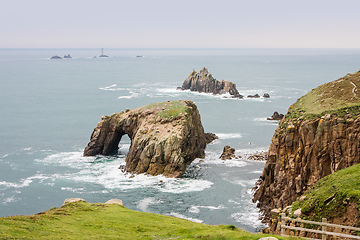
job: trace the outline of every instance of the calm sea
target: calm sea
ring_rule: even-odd
[[[262,172],[264,162],[248,161],[246,154],[267,150],[277,123],[265,120],[275,111],[285,114],[289,106],[305,93],[319,85],[360,69],[360,49],[159,49],[104,49],[109,58],[99,58],[100,49],[0,49],[0,126],[0,216],[37,213],[53,207],[60,207],[65,198],[80,197],[90,202],[104,202],[113,198],[122,199],[126,208],[174,216],[209,224],[232,224],[252,232],[258,231],[263,226],[258,219],[258,211],[251,201],[254,184]],[[117,169],[123,163],[130,144],[129,139],[123,139],[117,156],[82,157],[82,152],[89,140],[92,131],[103,116],[152,103],[178,99],[189,99],[197,104],[205,131],[217,134],[220,138],[207,147],[204,161],[195,160],[181,179],[167,179],[161,176],[154,177],[139,175],[133,178]],[[198,71],[205,66],[215,78],[235,82],[241,95],[270,93],[270,98],[234,100],[206,94],[176,90],[193,70]],[[240,159],[223,161],[219,157],[225,144],[234,147]],[[50,56],[72,54],[72,59],[51,60]]]

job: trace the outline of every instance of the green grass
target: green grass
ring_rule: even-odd
[[[348,114],[355,115],[360,114],[360,71],[352,74],[349,74],[339,79],[319,86],[300,98],[290,107],[286,117],[287,120],[302,118],[302,119],[311,120],[322,116],[326,114],[335,114],[342,117]]]
[[[70,203],[60,208],[53,208],[40,214],[28,216],[16,216],[0,218],[0,239],[152,239],[245,239],[258,239],[267,235],[249,233],[239,229],[231,225],[223,225],[215,226],[196,223],[185,220],[172,217],[149,213],[139,212],[131,210],[116,204],[111,205],[98,203],[94,204],[83,202],[77,202],[75,203]],[[279,239],[295,239],[282,237],[276,237]]]
[[[187,108],[185,103],[180,101],[167,101],[169,102],[154,103],[147,105],[140,109],[141,110],[147,109],[160,108],[164,110],[159,111],[158,116],[160,116],[162,118],[167,118],[176,117],[180,115],[180,114],[184,114],[187,112],[188,108]]]
[[[303,213],[310,216],[308,219],[320,222],[323,217],[330,219],[341,216],[346,209],[346,205],[344,202],[360,204],[360,164],[358,164],[336,172],[321,179],[308,191],[304,194],[306,197],[304,201],[297,201],[293,203],[293,212],[297,209],[301,208]]]

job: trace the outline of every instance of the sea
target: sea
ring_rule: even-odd
[[[251,232],[259,232],[265,225],[259,219],[260,215],[257,206],[252,201],[254,187],[266,162],[249,159],[249,155],[267,151],[278,122],[266,120],[276,111],[285,115],[289,107],[300,97],[321,84],[331,81],[360,69],[360,49],[104,49],[105,58],[100,58],[101,49],[0,49],[0,217],[15,215],[27,215],[45,211],[53,207],[60,207],[65,199],[79,197],[91,203],[102,203],[115,198],[121,199],[126,208],[182,218],[196,222],[215,225],[230,224]],[[110,156],[83,157],[83,151],[90,139],[91,133],[103,116],[153,103],[187,98],[197,105],[205,132],[215,133],[219,138],[207,146],[205,159],[195,159],[181,178],[166,178],[162,176],[134,175],[122,172],[119,166],[124,164],[131,140],[125,136],[120,143],[118,152]],[[233,99],[228,96],[177,90],[193,70],[200,71],[205,66],[215,79],[233,81],[245,99]],[[219,159],[225,144],[236,149],[237,159],[225,160]],[[51,59],[55,54],[61,57],[71,54],[72,59]],[[258,93],[261,98],[247,98]],[[263,98],[263,93],[268,93],[271,98]]]

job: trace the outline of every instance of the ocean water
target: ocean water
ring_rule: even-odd
[[[278,123],[265,120],[275,111],[285,114],[289,106],[305,93],[319,85],[360,69],[360,49],[104,49],[109,58],[93,58],[101,54],[99,49],[0,49],[0,108],[1,112],[0,151],[0,217],[9,215],[32,214],[61,206],[65,198],[80,197],[89,202],[104,202],[113,198],[122,199],[126,208],[179,217],[208,224],[232,224],[252,232],[258,231],[264,226],[258,219],[258,210],[252,200],[252,188],[260,175],[265,163],[246,159],[246,155],[267,150]],[[188,99],[195,102],[200,112],[205,131],[218,134],[219,139],[207,146],[205,160],[197,159],[189,166],[185,175],[178,179],[140,175],[132,176],[121,171],[118,166],[125,164],[125,159],[130,143],[130,139],[122,139],[118,154],[110,156],[82,157],[82,152],[89,140],[92,131],[103,116],[152,103],[179,99]],[[176,90],[193,70],[198,71],[205,66],[215,78],[235,82],[241,95],[270,93],[271,98],[245,99],[241,100],[208,94]],[[223,161],[219,159],[224,145],[235,147],[238,159]],[[51,60],[50,56],[72,54],[72,59]]]

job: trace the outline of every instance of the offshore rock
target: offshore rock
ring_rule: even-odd
[[[194,91],[208,93],[219,94],[223,94],[228,93],[234,98],[238,98],[240,99],[244,97],[239,94],[238,90],[236,89],[236,85],[230,81],[221,80],[221,82],[215,79],[208,71],[209,70],[204,67],[199,73],[194,70],[183,83],[182,87],[177,89]]]
[[[218,139],[218,136],[216,134],[212,133],[205,133],[205,136],[206,144],[208,144],[217,139]]]
[[[257,184],[257,189],[254,195],[253,202],[257,201],[261,211],[265,214],[265,222],[269,219],[270,209],[283,208],[290,205],[316,182],[326,176],[344,168],[360,163],[360,97],[358,87],[360,87],[360,72],[349,74],[342,78],[322,85],[300,98],[290,107],[288,112],[280,122],[273,136],[268,152],[268,158],[262,174]]]
[[[220,159],[225,160],[229,160],[233,158],[235,158],[235,149],[231,147],[228,145],[226,145],[226,147],[225,145],[222,153],[220,157]]]
[[[267,120],[274,121],[278,121],[283,119],[284,117],[284,115],[283,114],[279,114],[276,110],[271,117],[267,118]]]
[[[92,133],[90,142],[84,151],[84,156],[93,156],[98,154],[107,155],[117,151],[119,143],[123,135],[127,134],[131,140],[131,144],[126,160],[125,171],[138,174],[143,173],[147,173],[151,175],[157,175],[162,174],[168,177],[180,177],[185,171],[187,166],[196,158],[203,158],[206,145],[205,133],[202,125],[200,115],[196,105],[192,102],[188,100],[182,100],[178,101],[169,101],[162,103],[156,103],[120,113],[116,113],[111,116],[104,116]]]

